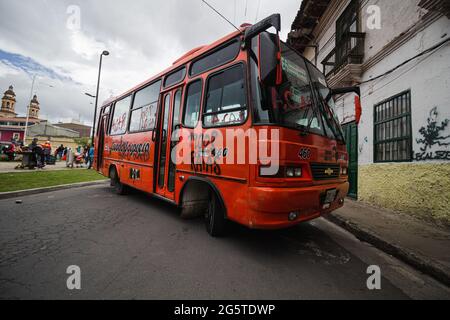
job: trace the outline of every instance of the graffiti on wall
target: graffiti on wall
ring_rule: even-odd
[[[450,146],[450,135],[445,135],[446,130],[450,123],[450,119],[446,119],[439,123],[439,115],[438,108],[434,107],[430,112],[429,117],[427,120],[427,126],[420,129],[419,132],[421,134],[422,138],[416,140],[417,143],[421,145],[420,150],[421,152],[416,154],[416,161],[437,160],[450,160],[450,150],[448,150],[448,146]],[[436,147],[443,148],[439,150],[433,151]]]

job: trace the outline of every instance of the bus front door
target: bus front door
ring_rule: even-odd
[[[101,121],[99,121],[98,135],[97,156],[97,171],[103,170],[102,169],[103,165],[104,141],[104,137],[106,133],[106,129],[108,121],[108,115],[103,115],[101,119]]]
[[[155,153],[157,158],[155,162],[157,165],[157,171],[155,169],[156,193],[171,200],[175,200],[175,173],[176,167],[171,158],[172,151],[178,142],[178,138],[174,134],[176,128],[179,123],[182,94],[182,89],[179,88],[163,94],[159,117],[160,121],[158,143],[158,152]]]

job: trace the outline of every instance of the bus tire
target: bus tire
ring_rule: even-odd
[[[129,189],[127,188],[129,187],[120,182],[120,179],[115,168],[113,168],[115,167],[111,168],[110,173],[111,184],[110,184],[114,189],[115,193],[119,195],[124,195],[128,194]]]
[[[228,222],[225,217],[225,213],[216,193],[211,190],[210,197],[208,207],[205,213],[205,224],[207,232],[213,237],[220,237],[225,235],[227,230],[227,226]]]

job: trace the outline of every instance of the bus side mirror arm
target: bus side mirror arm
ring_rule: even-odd
[[[361,94],[360,87],[356,87],[357,86],[353,87],[346,87],[331,89],[331,93],[333,96],[336,95],[348,93],[352,93],[352,92],[358,95],[359,97]]]
[[[250,43],[252,38],[256,36],[270,28],[273,27],[279,32],[281,31],[281,15],[279,14],[274,14],[262,20],[246,29],[244,36],[244,43],[246,47],[248,47]]]

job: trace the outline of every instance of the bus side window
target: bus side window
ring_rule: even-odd
[[[136,92],[132,108],[131,115],[129,131],[132,133],[137,132],[150,131],[154,129],[156,125],[156,118],[158,103],[159,96],[161,85],[161,79],[153,84],[142,89]]]
[[[118,135],[126,133],[128,123],[128,119],[131,101],[131,95],[116,102],[115,105],[110,132],[111,135]]]
[[[245,122],[247,118],[246,92],[245,87],[243,65],[239,64],[210,77],[208,81],[206,104],[203,115],[203,121],[204,127],[214,127],[241,124]]]
[[[109,120],[110,105],[107,106],[102,108],[100,114],[98,118],[98,121],[96,125],[96,134],[98,137],[100,130],[100,126],[105,119],[104,119],[106,116],[106,128],[105,128],[107,131]],[[106,134],[106,132],[103,133]]]
[[[202,86],[202,80],[198,80],[193,82],[188,85],[185,101],[184,110],[183,123],[185,127],[190,128],[194,128],[197,126],[199,118],[201,104]]]

